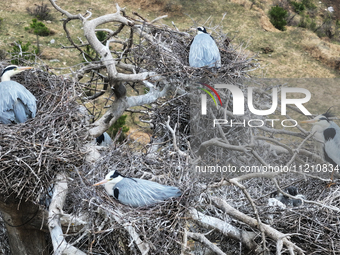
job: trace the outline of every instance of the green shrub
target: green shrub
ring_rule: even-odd
[[[284,9],[281,7],[277,6],[273,6],[269,11],[269,15],[271,23],[278,29],[282,31],[286,30],[285,26],[287,23],[286,19],[288,15],[288,12]]]
[[[33,46],[33,50],[30,51],[31,42],[27,42],[26,44],[23,44],[23,42],[19,40],[18,42],[13,45],[12,50],[8,52],[11,56],[12,60],[11,61],[12,64],[19,65],[25,63],[25,61],[29,60],[33,60],[35,59],[35,55],[38,54],[38,50],[37,47]]]
[[[30,27],[25,27],[25,30],[28,31],[32,32],[36,35],[43,36],[47,36],[51,34],[51,33],[50,29],[47,28],[44,23],[40,22],[39,23],[35,17],[33,20],[32,18],[32,24],[31,22]]]
[[[299,14],[300,13],[304,11],[305,9],[305,5],[302,3],[297,2],[293,1],[290,2],[293,7],[294,11]]]
[[[310,15],[307,15],[301,14],[301,18],[299,23],[298,26],[299,27],[306,28],[310,27],[308,28],[311,28],[311,20],[309,16]]]
[[[310,28],[310,30],[315,31],[317,25],[314,19],[311,21]]]
[[[121,127],[122,129],[122,134],[119,138],[118,141],[121,142],[125,139],[126,135],[126,134],[129,130],[129,127],[125,126],[126,122],[127,115],[123,115],[118,118],[118,119],[107,131],[107,132],[110,136],[110,137],[114,138]]]
[[[309,9],[313,10],[317,8],[312,1],[313,0],[302,0],[302,4],[308,9]]]
[[[106,39],[107,33],[104,31],[97,31],[96,34],[96,36],[100,42],[102,42]]]

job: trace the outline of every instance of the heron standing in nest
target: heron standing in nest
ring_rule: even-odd
[[[214,67],[218,68],[221,67],[221,58],[219,50],[214,40],[211,35],[207,33],[206,29],[203,27],[197,27],[197,34],[194,39],[190,47],[189,58],[189,63],[191,67]]]

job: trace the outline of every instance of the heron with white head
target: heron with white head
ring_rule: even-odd
[[[317,116],[313,119],[305,121],[301,121],[301,123],[308,123],[313,124],[312,131],[310,131],[314,134],[314,138],[321,144],[320,149],[322,149],[323,155],[325,160],[333,165],[334,168],[340,166],[340,127],[335,123],[331,119],[332,116],[329,110],[325,113]],[[333,170],[332,172],[332,180],[333,178]]]
[[[0,91],[0,123],[5,124],[17,123],[21,123],[26,122],[28,118],[34,118],[36,114],[36,99],[33,94],[29,91],[22,85],[15,81],[9,80],[13,75],[17,74],[26,70],[32,69],[34,67],[21,67],[14,65],[9,65],[3,70],[1,74]]]
[[[171,198],[181,197],[181,191],[176,187],[163,185],[152,181],[135,178],[132,178],[124,176],[117,171],[113,170],[106,175],[105,179],[93,185],[93,186],[102,185],[104,184],[105,190],[112,196],[124,205],[128,205],[134,207],[138,207],[151,206]]]
[[[220,53],[218,47],[215,42],[211,35],[207,33],[206,29],[203,27],[197,27],[197,34],[191,44],[190,48],[189,57],[189,63],[191,67],[214,67],[218,68],[221,67],[221,58]]]

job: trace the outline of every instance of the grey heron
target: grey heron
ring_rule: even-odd
[[[323,153],[324,159],[328,162],[333,165],[333,170],[336,168],[338,169],[340,164],[340,128],[337,124],[330,120],[331,115],[329,110],[325,113],[317,116],[313,119],[305,121],[301,121],[301,123],[309,123],[313,124],[312,131],[314,138],[320,142]],[[332,180],[333,178],[334,170],[332,173]]]
[[[108,133],[106,132],[104,132],[104,133],[97,137],[96,140],[96,144],[100,146],[107,146],[111,145],[113,141],[112,140]]]
[[[22,85],[17,82],[10,80],[10,77],[23,71],[34,68],[32,67],[19,67],[15,65],[10,65],[5,68],[1,74],[0,91],[0,123],[6,124],[15,123],[21,123],[25,122],[29,118],[34,118],[36,114],[36,99],[33,94],[29,91]]]
[[[206,29],[203,27],[197,27],[197,34],[194,39],[190,47],[189,58],[189,63],[191,67],[201,67],[205,66],[210,67],[217,67],[217,68],[221,67],[221,58],[219,50],[214,40],[211,35],[207,33]]]
[[[152,181],[135,178],[126,177],[122,175],[117,171],[113,170],[106,175],[105,179],[93,185],[94,186],[100,185],[104,184],[104,186],[108,194],[112,196],[124,205],[128,205],[133,207],[137,207],[150,206],[162,201],[173,198],[181,196],[181,191],[176,187],[163,185]]]

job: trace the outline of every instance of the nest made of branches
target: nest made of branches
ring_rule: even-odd
[[[141,37],[140,41],[135,39],[136,43],[131,46],[130,52],[123,61],[130,64],[137,66],[137,72],[146,70],[155,72],[159,75],[166,77],[166,80],[176,87],[185,87],[190,84],[201,82],[203,77],[205,82],[211,84],[219,82],[229,82],[235,79],[246,77],[248,72],[256,69],[260,67],[254,55],[246,51],[242,46],[230,41],[227,34],[222,32],[222,27],[218,27],[211,31],[219,48],[221,57],[221,68],[196,68],[190,67],[188,61],[190,46],[196,34],[195,29],[188,32],[177,31],[164,25],[156,25],[145,22],[141,29],[153,37],[153,43]]]
[[[25,123],[6,125],[0,123],[0,173],[1,183],[0,194],[6,195],[13,194],[17,197],[21,198],[29,199],[34,202],[39,202],[39,196],[46,191],[53,181],[56,174],[61,171],[69,171],[75,167],[83,163],[83,155],[81,148],[85,140],[86,132],[85,117],[80,114],[78,105],[75,98],[76,90],[75,84],[61,77],[56,76],[40,70],[35,69],[35,71],[24,72],[11,78],[24,86],[37,98],[37,113],[35,119],[30,119]]]
[[[77,241],[82,237],[79,248],[85,251],[91,249],[94,254],[141,254],[135,242],[124,244],[130,238],[124,226],[131,225],[136,231],[141,239],[150,245],[150,254],[179,254],[181,250],[182,234],[186,225],[186,209],[189,204],[194,203],[201,190],[196,185],[184,159],[165,155],[155,158],[146,153],[140,152],[131,152],[128,144],[123,144],[115,149],[111,148],[103,152],[102,158],[93,165],[85,164],[76,171],[71,171],[70,176],[73,180],[69,187],[68,195],[65,207],[68,213],[75,215],[87,214],[88,223],[87,234],[79,233],[66,233],[67,239],[70,243]],[[162,202],[150,207],[134,208],[121,204],[106,192],[103,186],[92,187],[93,183],[100,181],[110,170],[116,170],[128,177],[147,179],[166,185],[178,187],[182,192],[182,196]],[[120,221],[115,219],[113,215],[119,215]],[[96,240],[93,245],[92,240]]]
[[[283,233],[291,233],[291,241],[304,250],[306,254],[334,254],[340,250],[340,238],[339,223],[340,217],[338,213],[330,208],[335,207],[340,208],[340,192],[338,186],[327,187],[326,183],[317,179],[300,177],[296,180],[295,185],[301,194],[305,196],[307,200],[316,201],[324,205],[323,206],[306,203],[297,207],[288,207],[284,210],[277,208],[272,208],[265,206],[261,206],[261,214],[265,220],[270,218],[267,223]],[[276,248],[274,244],[270,247],[274,252]],[[289,184],[288,180],[284,181]]]

